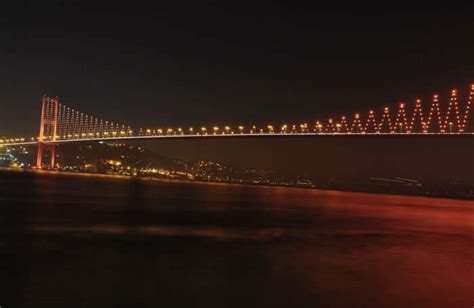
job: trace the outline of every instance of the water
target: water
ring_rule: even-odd
[[[474,202],[413,197],[215,184],[184,183],[104,177],[21,173],[1,171],[0,176],[0,258],[0,306],[5,307],[415,307],[471,307],[474,303]]]

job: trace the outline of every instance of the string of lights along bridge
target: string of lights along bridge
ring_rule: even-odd
[[[243,126],[203,126],[183,128],[147,128],[133,129],[127,125],[109,121],[78,111],[60,102],[58,98],[51,98],[45,95],[42,100],[39,136],[30,138],[0,138],[0,146],[8,146],[30,144],[38,144],[38,152],[37,167],[42,168],[43,152],[50,152],[51,166],[55,166],[55,158],[56,144],[93,140],[140,139],[163,138],[216,137],[265,136],[278,136],[287,135],[292,136],[331,135],[335,136],[342,135],[457,135],[461,134],[474,135],[472,121],[471,110],[472,100],[474,96],[474,84],[471,84],[467,98],[462,103],[458,102],[458,93],[456,89],[451,90],[450,97],[444,100],[437,94],[433,95],[432,99],[426,103],[417,98],[413,104],[401,103],[394,108],[386,107],[375,110],[370,110],[366,113],[356,113],[352,116],[340,116],[310,123],[286,124],[274,125],[274,124]]]

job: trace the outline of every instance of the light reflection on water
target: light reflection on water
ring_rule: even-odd
[[[80,307],[84,306],[203,307],[329,307],[398,307],[402,306],[433,307],[469,307],[473,304],[474,266],[474,202],[467,201],[296,189],[133,180],[110,177],[42,175],[9,173],[0,175],[1,242],[3,289],[11,306]]]

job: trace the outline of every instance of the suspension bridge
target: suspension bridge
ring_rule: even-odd
[[[247,137],[306,136],[326,135],[333,136],[383,135],[474,135],[471,112],[472,100],[474,96],[474,84],[472,84],[465,102],[458,102],[458,93],[456,89],[451,90],[449,99],[443,104],[441,97],[435,93],[428,104],[424,104],[421,99],[416,99],[413,104],[400,103],[396,108],[384,107],[380,110],[369,110],[366,114],[356,113],[351,117],[341,116],[311,123],[287,124],[276,125],[272,124],[261,126],[254,125],[248,126],[204,126],[184,128],[142,128],[136,129],[124,124],[108,121],[74,109],[60,102],[58,98],[53,98],[43,95],[41,103],[41,113],[38,137],[0,138],[0,146],[37,145],[38,149],[36,167],[42,169],[45,152],[49,153],[50,161],[49,166],[54,169],[57,145],[64,143],[106,140],[129,140],[170,138]]]

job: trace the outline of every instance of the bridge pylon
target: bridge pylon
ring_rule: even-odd
[[[49,98],[48,96],[44,95],[42,99],[40,126],[37,156],[36,167],[39,169],[43,168],[43,154],[48,151],[50,155],[50,164],[49,168],[54,169],[56,165],[56,146],[58,123],[59,102],[58,98]]]

